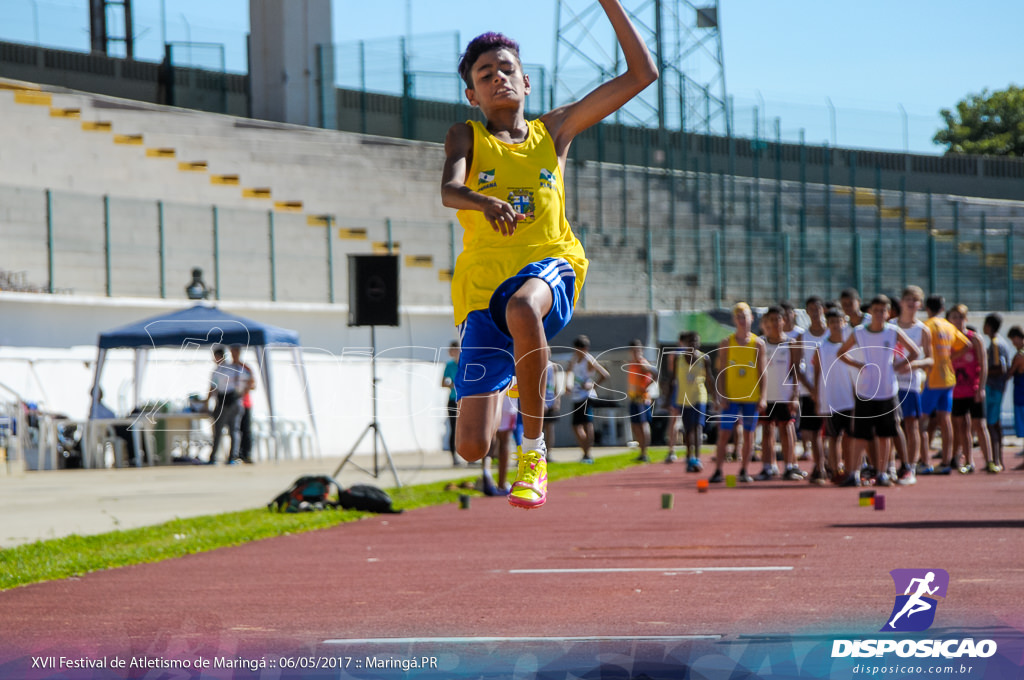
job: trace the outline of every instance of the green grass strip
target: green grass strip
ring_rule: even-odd
[[[157,525],[87,536],[73,535],[0,550],[0,591],[32,583],[69,578],[104,569],[155,562],[278,536],[317,530],[368,517],[370,513],[341,510],[287,514],[272,512],[263,507],[249,510],[174,520]],[[457,502],[460,494],[482,495],[475,491],[462,489],[447,490],[452,480],[408,487],[387,489],[397,508],[406,510]],[[636,464],[634,452],[596,458],[593,464],[551,462],[549,466],[549,481],[617,470]],[[455,484],[478,479],[478,474],[455,480]]]

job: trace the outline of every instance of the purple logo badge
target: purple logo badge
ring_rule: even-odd
[[[895,604],[886,624],[880,632],[911,632],[924,631],[932,625],[935,616],[937,601],[935,597],[946,597],[949,581],[949,573],[942,569],[895,569],[890,572],[896,591]]]

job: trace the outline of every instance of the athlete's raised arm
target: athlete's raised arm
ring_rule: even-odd
[[[622,48],[626,64],[626,71],[599,86],[578,101],[558,107],[540,118],[553,136],[557,154],[563,166],[572,140],[577,135],[616,111],[658,78],[658,68],[644,42],[618,0],[599,0],[614,30],[618,41]]]

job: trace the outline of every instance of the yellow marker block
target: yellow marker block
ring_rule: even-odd
[[[1006,253],[997,253],[995,254],[988,254],[985,258],[985,265],[988,267],[1006,267],[1008,260]]]
[[[303,208],[303,201],[275,201],[274,206],[275,210],[286,212],[301,212]]]
[[[35,85],[10,82],[0,80],[0,90],[25,91],[39,91],[42,89]]]
[[[405,258],[405,265],[408,267],[417,267],[428,268],[433,267],[433,256],[429,255],[407,255]]]
[[[114,136],[114,143],[124,145],[143,145],[143,135],[139,134],[133,134],[129,135],[125,134],[118,134]]]
[[[48,93],[44,93],[39,91],[27,90],[22,89],[15,91],[14,99],[15,103],[29,105],[47,106],[48,107],[52,105],[52,95]]]
[[[443,282],[452,280],[453,274],[452,270],[438,270],[438,280]]]
[[[271,198],[271,188],[244,188],[242,192],[244,198],[248,198],[267,199]]]
[[[172,148],[148,148],[146,151],[146,157],[163,158],[176,158],[176,151]]]
[[[884,219],[898,219],[902,217],[904,213],[903,209],[898,207],[883,207],[880,211],[881,217]]]
[[[50,107],[50,116],[60,118],[71,118],[78,119],[81,115],[81,110],[77,108],[70,108]]]
[[[965,254],[977,254],[982,252],[983,248],[982,244],[979,242],[962,242],[958,244],[958,251]]]
[[[108,121],[82,121],[82,131],[108,132],[112,132],[112,123]]]
[[[238,175],[227,174],[225,175],[211,175],[210,180],[211,184],[218,185],[240,185],[240,179]]]
[[[372,245],[373,252],[376,254],[398,253],[400,248],[400,243],[396,241],[397,242],[392,242],[390,250],[387,242],[374,242]]]
[[[340,228],[338,231],[338,237],[342,239],[366,239],[368,235],[366,228]]]
[[[930,225],[928,218],[908,218],[906,221],[906,229],[911,230],[926,230]]]
[[[317,227],[329,227],[333,221],[333,217],[329,215],[307,215],[307,225]]]
[[[1014,279],[1019,280],[1024,280],[1024,265],[1018,264],[1014,265],[1012,274]]]
[[[194,161],[192,162],[179,162],[178,167],[179,171],[192,172],[206,172],[208,168],[207,162],[203,161]]]

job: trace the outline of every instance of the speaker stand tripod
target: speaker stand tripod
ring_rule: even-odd
[[[371,326],[371,345],[372,349],[371,360],[372,395],[372,419],[335,471],[333,477],[337,477],[346,464],[350,462],[353,456],[367,434],[373,431],[373,472],[364,468],[353,461],[351,465],[376,478],[380,478],[379,450],[378,446],[383,449],[388,464],[398,487],[403,487],[381,431],[378,419],[377,400],[377,390],[378,380],[376,370],[376,349],[375,326]]]

